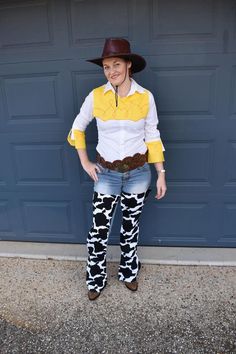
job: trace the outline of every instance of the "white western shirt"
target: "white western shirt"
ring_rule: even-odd
[[[147,116],[142,119],[135,121],[128,119],[121,120],[111,119],[104,121],[98,117],[94,117],[96,118],[98,133],[98,143],[96,149],[103,158],[107,161],[112,162],[116,160],[121,160],[128,156],[132,156],[137,153],[145,154],[150,143],[155,143],[159,142],[159,149],[163,150],[158,152],[160,157],[165,148],[162,143],[159,130],[157,128],[158,122],[158,117],[155,102],[152,93],[148,90],[149,98],[149,110]],[[70,142],[75,140],[75,131],[85,132],[86,128],[93,118],[93,102],[94,100],[93,91],[91,91],[85,100],[80,110],[73,123],[70,136]],[[131,78],[131,87],[127,96],[133,95],[135,92],[144,93],[146,90]],[[104,86],[104,95],[107,91],[111,90],[115,93],[114,89],[109,81]],[[151,162],[157,162],[154,157]],[[164,161],[164,158],[159,158],[159,161]],[[154,150],[151,155],[155,154]],[[118,96],[118,106],[119,104],[119,98]]]

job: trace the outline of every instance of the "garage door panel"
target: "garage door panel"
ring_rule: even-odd
[[[163,53],[174,54],[181,53],[222,52],[224,47],[224,40],[223,36],[225,20],[228,17],[225,8],[230,6],[229,0],[222,8],[222,1],[213,0],[203,1],[185,0],[180,3],[172,0],[162,0],[154,1],[150,1],[149,10],[145,23],[149,24],[148,33],[149,41],[144,43],[144,51],[150,54],[165,54]]]
[[[223,232],[224,236],[236,236],[236,203],[225,203],[223,206]]]
[[[36,237],[34,236],[46,237],[50,239],[56,237],[59,241],[63,238],[73,239],[71,227],[72,226],[71,213],[71,203],[69,200],[59,201],[53,201],[49,200],[39,200],[41,201],[34,200],[30,201],[26,200],[21,200],[21,208],[23,216],[23,220],[25,232],[25,237]]]
[[[65,157],[63,149],[65,144],[52,143],[48,144],[42,143],[23,143],[19,144],[12,144],[12,151],[15,170],[16,185],[40,185],[49,184],[55,186],[69,184],[65,161]]]
[[[160,126],[164,131],[168,131],[176,137],[182,133],[182,137],[186,137],[190,135],[194,138],[214,138],[217,130],[216,120],[220,118],[218,108],[223,102],[219,101],[222,94],[221,80],[225,70],[220,65],[220,56],[212,58],[212,65],[199,65],[204,60],[202,56],[194,56],[194,61],[190,55],[175,60],[172,56],[165,56],[164,58],[156,57],[152,58],[150,65],[151,67],[152,79],[150,80],[151,86],[150,88],[153,92],[157,102],[158,112],[160,119]],[[158,63],[158,67],[153,65],[154,62]],[[173,58],[175,62],[173,66]],[[229,85],[227,89],[229,93]]]
[[[50,192],[22,191],[15,193],[15,203],[18,213],[18,222],[21,226],[21,228],[16,230],[17,240],[55,242],[59,242],[78,243],[80,239],[86,232],[84,225],[84,207],[82,199],[80,197],[67,192],[53,193],[52,188]]]
[[[14,125],[14,121],[21,123],[26,123],[26,121],[35,123],[38,120],[52,120],[57,119],[58,114],[57,109],[57,99],[55,89],[56,75],[41,75],[34,77],[33,74],[29,77],[24,77],[23,75],[19,78],[5,78],[4,82],[6,103],[7,105],[7,110],[9,114],[9,119]]]
[[[83,42],[97,45],[99,39],[102,45],[103,38],[113,34],[117,37],[125,37],[129,34],[131,25],[132,23],[130,15],[131,7],[130,5],[131,1],[125,0],[121,0],[118,2],[114,2],[112,8],[112,16],[108,17],[106,9],[111,7],[111,2],[107,0],[95,1],[97,0],[83,1],[72,0],[68,2],[68,9],[70,28],[70,38],[74,46],[83,44]],[[88,26],[88,19],[91,19],[91,14],[96,14],[96,19],[91,21],[91,22]]]
[[[15,236],[14,233],[11,221],[9,202],[7,199],[2,199],[1,197],[0,202],[0,239],[3,237]]]
[[[228,20],[226,25],[227,29],[228,30],[225,30],[224,34],[226,41],[226,50],[227,50],[232,53],[235,53],[236,51],[236,3],[234,0],[230,0],[227,9],[227,15],[226,15]],[[227,45],[228,43],[228,47]]]
[[[216,214],[215,222],[217,226],[216,234],[212,235],[212,243],[218,247],[236,247],[236,230],[235,226],[236,214],[235,215],[236,207],[235,209],[236,192],[228,194],[219,194],[215,197],[215,201],[214,206],[216,211],[215,216]],[[221,215],[221,217],[217,217],[217,215]]]
[[[230,191],[236,193],[236,145],[236,140],[232,141],[229,141],[227,147],[225,162],[224,184],[224,189],[229,190],[230,188]]]
[[[173,244],[180,245],[207,245],[209,242],[208,238],[211,231],[211,219],[210,217],[211,211],[209,203],[205,202],[195,202],[179,201],[177,202],[169,200],[164,202],[158,203],[150,202],[144,213],[145,220],[145,224],[143,222],[141,229],[141,241],[143,244],[150,243],[148,244],[169,245]],[[148,223],[150,236],[148,239],[145,239],[145,226]],[[155,214],[155,220],[152,217],[153,210]],[[179,199],[183,199],[180,196]]]
[[[1,134],[2,141],[0,145],[4,145],[4,151],[0,151],[0,157],[1,165],[5,167],[0,170],[0,189],[13,192],[22,191],[53,191],[56,193],[61,193],[64,191],[70,192],[73,186],[80,186],[79,163],[77,156],[72,156],[71,151],[66,140],[66,135],[63,133],[54,134],[48,133],[43,135],[31,133],[31,135],[11,133],[12,134]]]
[[[7,186],[6,185],[6,182],[1,176],[0,179],[0,188],[3,187]]]
[[[226,128],[224,132],[226,139],[230,139],[228,140],[233,141],[236,139],[236,67],[235,65],[232,69],[231,73],[232,73],[230,85],[229,100],[228,108],[226,112],[227,120]],[[236,63],[236,59],[235,57],[235,61]]]
[[[197,115],[198,119],[204,118],[214,117],[215,112],[215,108],[216,72],[217,68],[195,67],[184,67],[179,68],[175,67],[169,67],[160,69],[151,68],[155,74],[159,89],[158,99],[159,105],[159,113],[163,115],[169,115],[177,117],[181,115],[181,118],[192,118]]]
[[[21,210],[19,207],[16,194],[12,195],[12,193],[8,191],[1,191],[0,198],[0,240],[17,240],[20,234],[22,238],[23,232],[23,225],[21,217]]]
[[[3,163],[6,161],[4,161],[5,149],[5,145],[3,141],[1,141],[0,144],[0,162],[1,166],[0,171],[0,191],[2,191],[7,187],[8,183],[8,177],[10,169],[9,165],[7,163]]]
[[[3,118],[1,122],[2,126],[2,131],[21,132],[35,132],[47,129],[51,131],[55,130],[59,130],[63,131],[68,124],[67,120],[72,114],[73,110],[72,90],[70,70],[63,64],[58,61],[57,63],[47,62],[43,66],[39,67],[38,63],[17,64],[13,65],[3,65],[0,70],[0,77],[2,89],[1,92],[1,112]]]
[[[40,129],[46,126],[56,126],[64,124],[63,119],[62,103],[55,84],[56,76],[52,77],[49,75],[40,75],[34,78],[32,74],[28,78],[22,74],[20,78],[12,77],[3,79],[3,95],[5,130],[18,131],[30,131]]]
[[[3,48],[16,48],[29,46],[48,45],[52,42],[52,23],[51,19],[52,15],[52,9],[50,5],[51,1],[47,1],[43,2],[39,1],[34,1],[34,3],[30,3],[27,1],[22,1],[17,3],[13,1],[9,1],[0,3],[1,22],[2,44]],[[15,30],[15,25],[17,22],[17,30]]]
[[[210,141],[172,141],[165,144],[167,153],[166,160],[166,166],[169,186],[176,187],[184,187],[194,189],[204,187],[204,191],[213,187],[213,174],[212,176],[213,163],[214,143]],[[191,165],[191,168],[186,167]]]
[[[214,22],[216,15],[216,7],[217,1],[211,0],[206,1],[202,0],[197,2],[193,1],[182,1],[181,4],[177,3],[172,0],[159,0],[157,1],[152,1],[153,8],[151,9],[155,10],[152,13],[154,21],[153,22],[154,30],[153,34],[157,36],[165,36],[172,35],[176,36],[181,35],[214,35],[215,29]],[[201,28],[199,25],[199,18],[201,18]]]
[[[9,143],[9,137],[5,134],[1,134],[1,131],[0,134],[0,191],[2,192],[10,190],[11,188],[14,184],[15,179],[14,178],[14,172],[12,164],[12,160],[11,151]]]
[[[232,67],[231,73],[230,92],[230,103],[229,112],[230,118],[234,120],[235,123],[236,121],[236,65],[235,65],[233,66]],[[235,56],[235,60],[236,62],[236,58]]]
[[[186,119],[179,118],[177,119],[159,115],[160,122],[159,126],[164,143],[168,141],[171,136],[171,140],[189,140],[189,137],[195,141],[214,141],[217,137],[215,120],[209,119],[200,119],[202,120],[194,119]]]

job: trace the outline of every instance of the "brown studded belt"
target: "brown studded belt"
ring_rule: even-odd
[[[106,161],[98,152],[97,155],[97,161],[102,167],[117,171],[122,173],[135,169],[135,168],[143,166],[147,160],[147,152],[144,154],[136,153],[135,155],[126,157],[124,159],[120,160],[116,160],[112,162]]]

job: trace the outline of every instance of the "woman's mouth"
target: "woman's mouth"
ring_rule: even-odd
[[[110,77],[112,78],[110,79],[114,80],[118,78],[120,76],[118,75],[114,75]]]

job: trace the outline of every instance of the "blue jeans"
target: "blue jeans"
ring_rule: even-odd
[[[102,167],[98,162],[97,164],[101,171],[97,173],[98,177],[98,181],[94,183],[94,191],[98,193],[113,195],[119,195],[123,192],[127,193],[138,194],[146,192],[149,187],[151,183],[151,172],[149,164],[147,162],[142,166],[127,172],[122,173]]]

